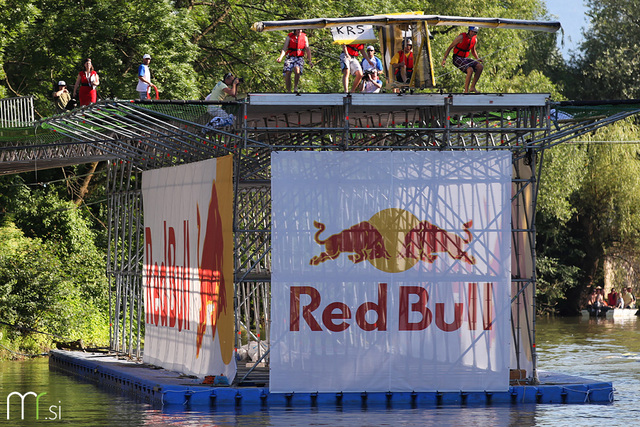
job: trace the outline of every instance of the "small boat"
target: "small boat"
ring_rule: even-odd
[[[628,318],[636,318],[637,316],[638,309],[618,308],[602,307],[598,309],[591,308],[589,309],[585,309],[581,311],[583,317],[602,317],[619,319]]]

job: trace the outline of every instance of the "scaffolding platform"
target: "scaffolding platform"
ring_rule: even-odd
[[[554,373],[539,372],[539,385],[510,385],[506,391],[495,392],[477,391],[391,392],[271,393],[268,382],[268,368],[255,368],[241,386],[214,386],[202,383],[202,378],[189,377],[174,372],[121,358],[111,354],[58,350],[52,350],[49,361],[50,368],[69,374],[119,393],[123,393],[150,404],[190,406],[194,407],[203,406],[215,408],[264,407],[377,407],[398,409],[444,405],[551,404],[613,403],[613,386],[611,382],[600,382],[578,377]],[[248,368],[238,366],[238,378],[243,378],[248,372]]]

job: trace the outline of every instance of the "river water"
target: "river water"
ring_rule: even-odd
[[[614,402],[610,404],[560,405],[538,405],[448,406],[412,409],[310,408],[280,408],[215,411],[173,407],[156,407],[104,390],[97,386],[57,372],[49,372],[47,358],[15,362],[0,363],[0,425],[19,425],[32,426],[47,423],[51,425],[121,426],[296,426],[398,426],[402,425],[449,426],[457,425],[504,426],[621,426],[640,419],[640,319],[618,321],[603,319],[556,318],[537,320],[537,343],[540,370],[580,376],[602,381],[613,381],[615,390]],[[37,422],[32,397],[27,401],[22,422],[19,399],[14,398],[7,414],[6,396],[15,391],[23,393],[31,391],[41,395]]]

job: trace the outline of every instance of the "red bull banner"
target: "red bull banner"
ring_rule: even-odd
[[[270,388],[271,392],[501,391],[508,390],[510,357],[511,225],[511,153],[505,152],[281,152],[272,154],[272,238],[271,369]]]
[[[233,211],[232,156],[227,156],[201,162],[143,172],[142,182],[144,217],[144,251],[143,288],[145,308],[145,321],[144,362],[187,374],[200,376],[225,374],[230,381],[235,377],[233,279],[233,236],[232,229]]]

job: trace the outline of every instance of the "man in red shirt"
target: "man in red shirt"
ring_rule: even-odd
[[[470,26],[468,32],[459,34],[447,49],[442,62],[442,66],[445,66],[448,54],[453,48],[453,64],[459,69],[466,74],[464,93],[473,92],[478,92],[476,88],[476,84],[483,70],[482,60],[478,55],[476,49],[478,27],[474,26]],[[471,53],[475,59],[469,57]]]

